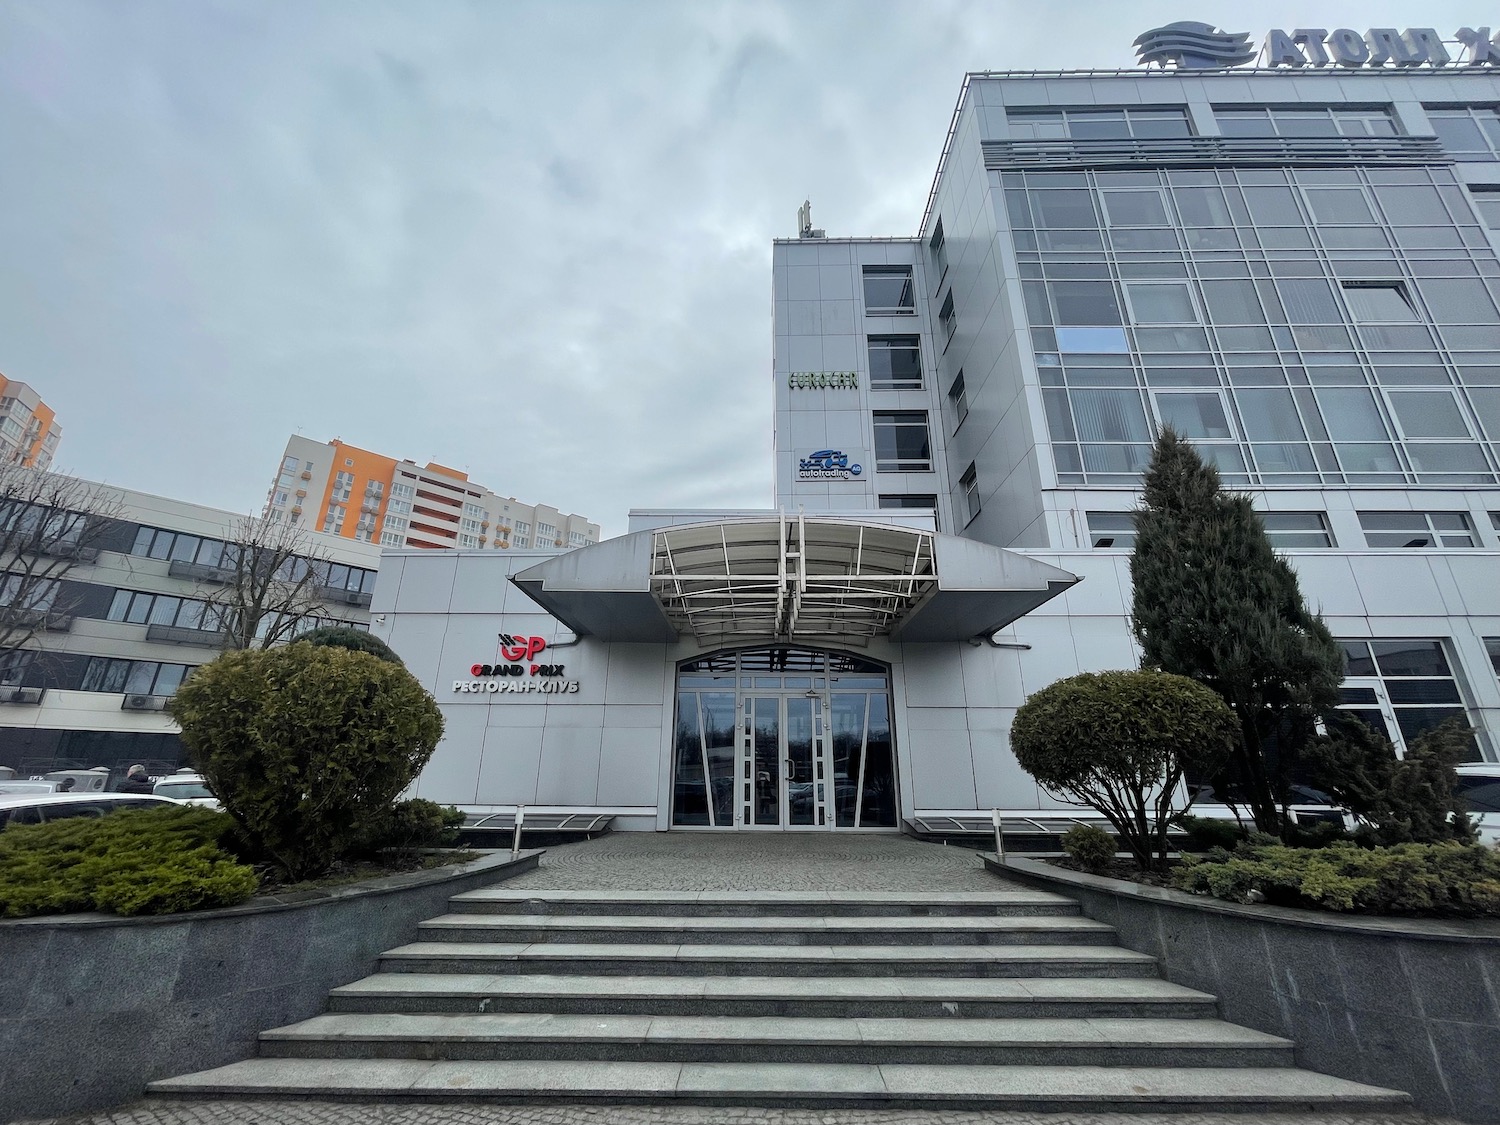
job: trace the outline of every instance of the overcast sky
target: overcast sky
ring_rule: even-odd
[[[630,506],[746,507],[771,504],[771,238],[791,236],[803,197],[830,235],[913,235],[965,70],[1132,66],[1135,35],[1175,19],[1207,20],[1260,41],[1267,27],[1432,25],[1443,34],[1494,15],[1486,5],[1438,3],[1127,3],[930,0],[777,3],[507,2],[0,0],[0,373],[31,383],[56,410],[65,430],[56,466],[83,476],[238,511],[259,510],[289,433],[460,467],[494,490],[584,514],[619,534]]]

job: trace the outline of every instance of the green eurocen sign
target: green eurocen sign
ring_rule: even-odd
[[[832,372],[791,372],[788,377],[788,385],[790,389],[858,389],[857,371],[834,371]]]

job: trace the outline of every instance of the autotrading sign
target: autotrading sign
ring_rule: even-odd
[[[1362,33],[1350,28],[1271,29],[1264,40],[1262,65],[1270,67],[1322,67],[1332,64],[1348,68],[1377,67],[1445,66],[1455,62],[1438,32],[1432,28],[1371,28]],[[1203,22],[1181,21],[1145,32],[1134,41],[1140,63],[1191,69],[1232,67],[1251,62],[1255,57],[1248,33],[1228,33]],[[1460,46],[1459,66],[1494,66],[1500,63],[1500,34],[1492,36],[1490,27],[1461,27],[1450,38]]]
[[[823,449],[799,459],[797,479],[805,481],[824,480],[852,480],[858,478],[863,470],[860,464],[850,464],[848,455],[843,450]]]
[[[547,648],[547,641],[539,636],[513,635],[501,633],[498,646],[499,663],[474,663],[469,670],[473,679],[453,681],[453,692],[485,694],[574,694],[579,691],[580,681],[565,679],[565,664],[540,663],[536,661]]]

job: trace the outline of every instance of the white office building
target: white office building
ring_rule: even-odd
[[[1384,728],[1397,748],[1449,715],[1468,718],[1489,760],[1500,745],[1500,114],[1489,46],[1446,64],[1422,29],[1392,38],[1379,30],[1315,42],[1273,32],[1260,69],[1161,52],[1133,71],[971,74],[965,79],[926,209],[912,238],[832,238],[810,228],[773,246],[776,511],[632,513],[630,535],[555,557],[401,551],[383,561],[375,624],[440,698],[449,730],[418,791],[478,811],[514,804],[616,813],[621,828],[884,828],[997,808],[1019,812],[1053,807],[1009,753],[1008,726],[1028,693],[1077,671],[1135,667],[1139,657],[1129,629],[1131,513],[1157,426],[1169,423],[1193,440],[1233,487],[1249,492],[1349,659],[1344,705]]]

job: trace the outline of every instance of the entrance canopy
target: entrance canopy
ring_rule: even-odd
[[[875,636],[913,642],[961,640],[995,632],[1078,581],[1078,577],[1048,564],[974,541],[891,524],[781,515],[667,527],[639,532],[560,555],[514,575],[511,581],[576,633],[613,641],[669,642],[688,635],[707,645],[799,640],[862,646]]]

